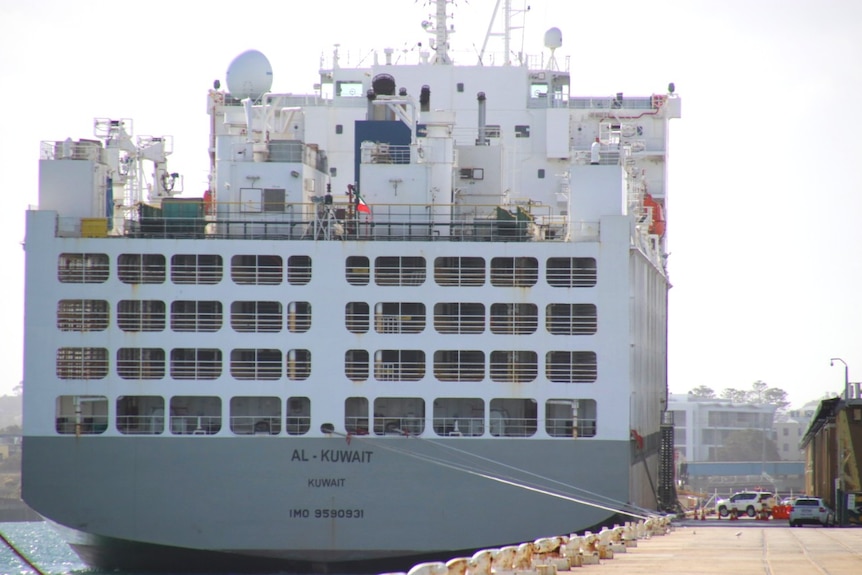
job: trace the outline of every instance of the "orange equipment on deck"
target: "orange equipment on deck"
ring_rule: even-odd
[[[645,193],[643,203],[645,208],[650,209],[652,214],[652,222],[649,229],[649,233],[661,236],[665,235],[666,224],[663,213],[663,208],[649,193]]]

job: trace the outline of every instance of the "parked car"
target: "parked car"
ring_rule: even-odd
[[[835,513],[825,504],[821,498],[807,497],[799,497],[793,504],[789,514],[789,526],[794,527],[804,524],[818,524],[824,526],[833,526],[835,523]]]
[[[727,517],[735,509],[738,515],[746,515],[753,517],[766,505],[767,511],[770,511],[775,502],[774,496],[771,492],[751,491],[737,492],[728,498],[721,498],[717,499],[715,505],[716,511],[720,517]]]

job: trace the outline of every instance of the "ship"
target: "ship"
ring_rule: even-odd
[[[26,210],[23,500],[58,528],[83,561],[96,568],[135,571],[380,572],[582,529],[659,511],[667,393],[667,318],[668,132],[670,120],[680,117],[681,101],[672,84],[648,95],[572,95],[572,59],[561,55],[562,31],[548,28],[540,56],[474,54],[459,59],[450,49],[449,1],[436,0],[431,17],[420,24],[431,40],[410,55],[384,49],[357,67],[343,66],[338,45],[324,60],[308,94],[273,92],[274,72],[267,56],[253,49],[239,54],[207,92],[210,170],[207,189],[186,193],[183,176],[169,167],[173,137],[139,135],[131,118],[95,118],[91,136],[40,143],[38,205]]]

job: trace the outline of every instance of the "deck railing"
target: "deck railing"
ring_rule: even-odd
[[[248,211],[237,203],[204,203],[202,199],[195,208],[178,213],[142,205],[130,211],[122,223],[102,218],[58,217],[56,234],[60,237],[119,237],[169,239],[265,239],[307,241],[316,240],[417,241],[517,242],[591,241],[598,238],[599,222],[571,221],[565,216],[552,215],[546,206],[531,206],[529,213],[514,205],[510,210],[495,206],[378,204],[371,206],[371,214],[359,213],[352,205],[336,203],[329,207],[317,203],[268,205],[260,211]]]

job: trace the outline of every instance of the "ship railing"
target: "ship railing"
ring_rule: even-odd
[[[379,416],[375,415],[373,421],[374,435],[417,435],[422,433],[425,428],[425,418],[413,416]]]
[[[278,435],[281,431],[281,418],[276,415],[251,415],[247,416],[230,416],[230,428],[233,433],[239,435]]]
[[[164,433],[165,419],[164,415],[117,415],[116,419],[118,431],[123,434],[130,435],[155,435]]]
[[[490,423],[490,435],[497,437],[531,437],[536,433],[537,427],[537,422],[536,418],[518,418],[506,416],[507,417],[492,417]]]
[[[412,415],[405,416],[391,415],[376,415],[372,418],[372,427],[369,427],[369,418],[365,416],[345,416],[345,428],[348,433],[358,435],[368,435],[371,431],[375,435],[381,436],[392,435],[417,435],[423,433],[425,426],[425,418]]]
[[[643,110],[649,110],[658,109],[663,104],[663,100],[654,96],[638,96],[632,97],[623,95],[622,99],[615,96],[585,97],[569,97],[566,107],[578,109],[615,110],[628,110],[632,109]]]
[[[103,149],[101,142],[93,140],[72,141],[70,138],[64,141],[42,141],[40,144],[40,160],[83,160],[100,161]]]
[[[408,145],[399,145],[384,143],[363,142],[360,151],[360,163],[365,164],[410,164],[412,159],[412,146]]]
[[[105,415],[96,415],[77,418],[75,416],[67,417],[61,416],[56,418],[55,424],[57,433],[62,434],[86,434],[91,435],[104,433],[108,427],[108,417]]]
[[[606,142],[601,144],[599,152],[601,164],[624,164],[626,160],[643,156],[663,156],[666,152],[666,140],[661,137],[646,137],[638,136],[624,139],[621,146],[618,142]],[[592,145],[595,141],[583,134],[574,138],[571,145],[574,152],[578,157],[590,158]]]
[[[171,415],[170,422],[171,433],[177,435],[210,435],[218,433],[221,428],[221,416],[184,416]]]
[[[546,421],[546,430],[548,434],[553,437],[592,437],[596,435],[596,419],[579,418],[575,420],[572,418],[548,418]]]
[[[440,436],[457,437],[472,437],[483,436],[485,429],[484,418],[450,417],[435,417],[433,420],[433,428],[435,433]]]
[[[345,429],[347,433],[357,435],[368,435],[369,431],[368,416],[345,416]]]
[[[107,218],[58,217],[57,235],[63,237],[123,237],[165,239],[264,239],[305,241],[316,240],[517,242],[593,240],[598,237],[599,223],[591,221],[571,221],[567,216],[550,214],[550,207],[538,204],[515,205],[507,207],[496,205],[434,204],[373,204],[370,214],[359,213],[353,206],[342,203],[333,204],[331,214],[317,215],[318,204],[294,203],[267,204],[263,210],[252,212],[245,211],[240,203],[205,203],[201,200],[199,209],[176,216],[164,215],[161,210],[150,209],[137,211],[121,225],[107,226]],[[95,220],[103,221],[100,227],[90,225]]]
[[[508,53],[502,50],[485,50],[481,55],[481,61],[476,50],[468,49],[448,48],[447,53],[451,60],[461,66],[472,66],[476,65],[505,67],[519,66],[538,71],[552,70],[569,72],[571,55],[557,56],[551,61],[549,55],[545,53],[531,54],[522,53],[517,55],[512,52]],[[345,68],[344,63],[352,61],[362,62],[368,60],[368,55],[361,51],[352,51],[341,48],[338,52],[338,61],[336,62],[334,53],[325,53],[321,59],[321,70],[328,71],[334,68]],[[405,51],[397,53],[394,63],[399,65],[427,64],[427,55],[423,55],[422,51],[415,50]],[[354,96],[363,100],[365,95],[361,90],[357,90]],[[362,69],[358,66],[354,69]]]

